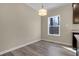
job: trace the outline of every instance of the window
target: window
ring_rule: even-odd
[[[48,17],[48,35],[60,36],[60,17],[58,16],[51,16],[53,17]]]

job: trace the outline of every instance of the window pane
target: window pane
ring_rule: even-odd
[[[53,19],[53,25],[55,26],[59,25],[59,21],[58,16],[54,16]]]
[[[50,18],[50,26],[53,26],[53,18]]]
[[[59,27],[49,27],[49,33],[52,34],[59,34]]]

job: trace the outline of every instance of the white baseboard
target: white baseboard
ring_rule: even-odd
[[[0,54],[1,55],[14,50],[21,48],[28,45],[32,44],[41,40],[40,38],[39,40],[35,40],[31,42],[25,44],[15,47],[12,48],[7,50],[1,51]]]
[[[61,43],[63,42],[52,41],[47,39],[43,39],[41,40],[52,42],[64,45],[71,46],[72,46],[72,45],[68,43],[63,43],[65,42]]]

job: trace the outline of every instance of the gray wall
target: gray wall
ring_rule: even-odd
[[[6,50],[19,46],[33,41],[36,40],[40,40],[41,36],[40,38],[41,34],[41,19],[40,18],[34,10],[30,7],[29,7],[25,4],[0,4],[0,52]]]
[[[54,42],[63,44],[70,45],[72,44],[72,30],[74,29],[79,29],[79,26],[78,24],[75,28],[75,25],[72,24],[72,14],[73,16],[72,11],[72,4],[69,4],[55,9],[52,9],[48,11],[48,15],[44,17],[42,17],[41,23],[42,21],[41,30],[41,34],[42,40],[44,40]],[[49,36],[48,33],[48,23],[47,25],[48,21],[48,17],[52,16],[56,16],[54,15],[60,15],[60,36]],[[78,27],[78,28],[77,28],[77,27]]]

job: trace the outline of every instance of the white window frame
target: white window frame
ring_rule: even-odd
[[[49,26],[50,20],[49,22],[50,18],[52,18],[56,16],[52,16],[48,17],[48,35],[51,36],[60,36],[60,15],[55,15],[58,16],[59,16],[59,34],[50,34],[49,31]]]

